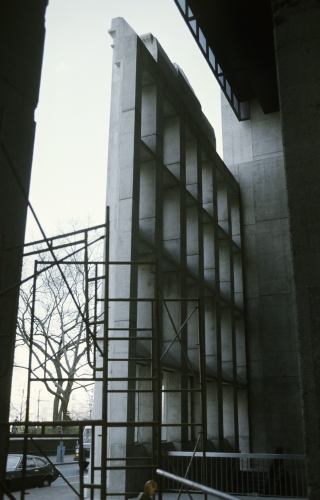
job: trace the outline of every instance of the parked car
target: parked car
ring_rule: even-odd
[[[27,455],[26,458],[26,469],[24,485],[24,489],[47,486],[51,486],[51,483],[57,479],[60,474],[59,470],[42,457]],[[23,458],[23,455],[19,454],[10,454],[7,456],[6,477],[6,484],[10,491],[18,491],[22,489]]]

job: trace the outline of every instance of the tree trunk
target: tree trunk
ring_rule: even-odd
[[[56,394],[54,398],[53,407],[53,421],[57,421],[60,420],[59,413],[59,407],[60,399],[57,394]]]
[[[73,380],[68,381],[67,387],[62,391],[58,389],[54,398],[53,407],[53,420],[56,421],[66,420],[67,416],[68,408],[72,391],[73,384]]]

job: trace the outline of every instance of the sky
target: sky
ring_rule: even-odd
[[[39,102],[35,115],[36,123],[36,133],[31,183],[30,200],[47,236],[55,235],[58,229],[69,231],[69,221],[78,221],[79,227],[90,226],[104,223],[105,214],[109,116],[111,92],[112,51],[112,40],[108,32],[112,18],[123,17],[139,35],[151,32],[157,38],[172,62],[176,62],[184,71],[202,106],[203,111],[215,129],[218,153],[222,155],[220,91],[215,79],[176,6],[173,0],[49,0],[46,16],[46,34]],[[26,237],[28,242],[41,237],[32,217],[29,213]]]
[[[105,219],[109,116],[111,93],[112,51],[112,40],[108,32],[111,27],[111,20],[116,17],[123,17],[139,35],[151,32],[158,40],[172,62],[176,62],[185,73],[201,104],[203,111],[215,129],[218,153],[222,155],[220,88],[187,27],[173,0],[49,0],[46,16],[46,33],[39,102],[35,115],[36,131],[30,193],[30,201],[47,236],[52,236],[61,231],[66,232],[71,231],[70,222],[78,227],[84,227],[103,224]],[[49,419],[51,408],[44,390],[33,383],[31,396],[32,418]],[[26,391],[23,374],[19,373],[13,388],[14,413],[19,414]],[[42,238],[30,212],[25,239],[31,241]],[[77,400],[70,405],[76,410]]]

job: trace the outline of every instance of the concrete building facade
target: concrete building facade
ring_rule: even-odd
[[[202,439],[198,449],[206,448],[212,451],[250,451],[247,402],[246,339],[243,306],[243,284],[239,186],[216,152],[214,132],[202,112],[200,104],[181,69],[170,62],[159,43],[151,34],[139,37],[121,17],[113,20],[110,32],[113,39],[113,69],[108,171],[107,203],[110,207],[109,323],[108,334],[109,346],[108,447],[108,455],[118,465],[131,463],[124,459],[138,455],[152,458],[151,447],[159,430],[149,426],[139,427],[140,422],[158,422],[162,427],[157,453],[162,453],[161,448],[184,451],[193,449],[200,431]],[[123,484],[126,492],[140,486],[146,471],[132,474],[112,469],[109,473],[109,492]],[[162,376],[157,389],[153,380],[156,363],[158,372],[160,363]],[[112,428],[114,422],[123,422],[123,428]],[[154,395],[159,388],[163,396],[157,400]],[[156,358],[153,358],[153,344],[156,337]],[[135,428],[125,423],[138,423]]]
[[[250,391],[250,412],[252,452],[261,452],[274,453],[277,449],[289,453],[303,453],[302,422],[302,411],[300,399],[298,355],[295,335],[292,263],[289,239],[289,223],[281,127],[279,112],[264,114],[257,100],[250,101],[251,119],[243,122],[238,121],[226,99],[222,95],[223,152],[226,164],[239,183],[241,194],[243,231],[244,259],[246,274],[245,297],[247,324]]]

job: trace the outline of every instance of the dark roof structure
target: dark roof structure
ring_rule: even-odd
[[[265,114],[279,110],[279,104],[274,46],[272,8],[270,0],[244,0],[240,2],[236,0],[175,0],[181,14],[200,48],[224,93],[239,120],[250,118],[248,101],[253,98],[257,98]]]

